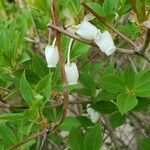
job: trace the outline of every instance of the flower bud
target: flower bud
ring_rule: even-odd
[[[81,24],[79,24],[77,29],[76,32],[79,36],[85,39],[90,40],[94,39],[94,37],[97,32],[97,28],[89,22],[87,21],[82,21]]]
[[[109,32],[107,31],[102,32],[104,33],[97,32],[94,38],[95,43],[96,43],[102,52],[103,52],[108,56],[115,52],[116,48],[114,44],[114,42]]]
[[[72,85],[77,84],[78,78],[79,78],[79,74],[77,66],[75,63],[70,63],[72,64],[66,64],[65,67],[66,77],[68,84],[68,85]]]
[[[46,46],[45,51],[45,55],[46,61],[48,65],[47,65],[49,68],[56,67],[57,64],[59,60],[58,50],[56,46],[48,46],[50,45]]]

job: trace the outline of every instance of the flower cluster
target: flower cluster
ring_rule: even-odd
[[[104,31],[103,33],[93,25],[89,22],[84,20],[84,21],[81,22],[77,27],[76,34],[77,34],[81,37],[88,40],[94,40],[94,41],[98,46],[102,52],[103,52],[108,56],[114,53],[116,49],[115,44],[114,46],[114,42],[109,32],[108,31]]]
[[[68,85],[72,85],[77,84],[78,78],[79,78],[79,74],[78,69],[76,63],[70,63],[70,53],[71,47],[73,40],[72,38],[70,41],[70,43],[68,49],[68,53],[67,62],[65,66],[66,80],[67,78]],[[57,63],[58,63],[59,59],[58,49],[57,46],[55,46],[56,39],[55,39],[52,45],[47,45],[45,49],[45,55],[46,61],[48,65],[46,65],[50,68],[52,68],[56,67]]]

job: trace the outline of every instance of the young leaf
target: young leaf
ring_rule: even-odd
[[[49,72],[46,62],[40,57],[39,56],[34,54],[33,57],[32,64],[34,72],[41,78],[45,77]]]
[[[119,110],[121,114],[125,114],[126,113],[135,107],[138,103],[138,101],[135,96],[127,95],[126,93],[122,93],[118,95],[117,100],[117,105]]]
[[[103,6],[103,8],[107,15],[112,14],[113,14],[117,6],[117,1],[115,0],[105,0]]]
[[[20,84],[20,90],[23,97],[27,104],[30,106],[32,105],[33,101],[32,89],[30,85],[26,79],[25,75],[25,71],[24,71],[21,77]]]
[[[40,95],[41,93],[44,94],[45,98],[44,104],[45,103],[50,99],[52,90],[51,87],[51,83],[52,75],[50,74],[46,76],[40,80],[35,89],[36,89],[36,93],[37,91]]]
[[[98,14],[102,17],[106,17],[106,14],[103,8],[100,4],[96,3],[87,3],[88,6],[92,9]]]
[[[102,88],[104,88],[107,92],[112,93],[121,93],[124,89],[123,85],[119,78],[115,75],[107,75],[101,78],[101,83],[100,81]]]
[[[71,148],[71,150],[84,150],[83,139],[83,137],[80,130],[76,128],[73,127],[70,133],[68,141],[69,141],[69,144]]]
[[[84,146],[85,150],[100,150],[100,148],[102,144],[102,143],[101,128],[99,124],[96,124],[86,135],[84,141]]]

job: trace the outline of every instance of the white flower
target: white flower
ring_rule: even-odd
[[[77,84],[78,78],[79,78],[79,74],[78,69],[76,64],[74,63],[68,64],[68,62],[65,66],[66,78],[69,85],[72,85]]]
[[[85,39],[90,40],[94,39],[95,34],[97,33],[97,28],[89,22],[87,21],[82,21],[78,26],[76,31],[76,35],[77,34],[81,37]]]
[[[103,31],[105,32],[101,33],[98,31],[95,36],[94,39],[95,42],[98,46],[102,52],[103,52],[108,56],[115,52],[116,48],[114,44],[114,42],[109,32],[107,31]]]
[[[99,120],[100,114],[96,111],[90,107],[89,106],[88,104],[87,112],[92,122],[95,123]]]
[[[49,68],[56,67],[57,64],[59,60],[59,56],[57,47],[52,45],[53,46],[47,45],[45,49],[45,55],[46,61],[48,65],[47,65]]]

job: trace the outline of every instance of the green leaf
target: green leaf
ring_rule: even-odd
[[[46,62],[40,57],[38,55],[34,54],[33,57],[32,64],[34,72],[41,78],[45,77],[49,72]]]
[[[40,80],[35,89],[37,93],[42,94],[44,97],[45,95],[45,99],[44,103],[45,103],[50,100],[52,89],[51,90],[51,85],[52,75],[50,74],[46,76]]]
[[[83,137],[81,133],[80,129],[76,128],[72,128],[72,130],[71,131],[68,139],[70,147],[71,147],[71,150],[84,150],[83,139]]]
[[[80,122],[81,126],[85,127],[86,128],[90,126],[93,126],[94,124],[88,117],[84,116],[80,116],[76,117],[79,122]]]
[[[138,105],[135,107],[134,107],[132,111],[139,112],[143,112],[149,109],[150,105],[150,99],[143,97],[142,98],[138,98]]]
[[[106,17],[106,14],[103,8],[100,4],[96,3],[87,3],[88,6],[92,9],[99,15],[102,17]]]
[[[150,71],[148,71],[146,72],[141,74],[140,73],[138,77],[137,75],[137,78],[135,87],[134,92],[135,90],[135,95],[141,97],[149,97],[150,95]]]
[[[125,83],[128,89],[130,90],[134,88],[135,78],[135,74],[132,68],[131,67],[127,67],[124,73],[124,77]]]
[[[112,114],[109,119],[113,130],[114,129],[115,129],[120,126],[124,124],[126,119],[124,115],[123,117],[120,113],[117,112],[117,113]]]
[[[0,116],[0,122],[1,120],[4,121],[2,120],[7,121],[13,121],[20,120],[27,119],[27,118],[24,113],[9,113],[1,115]]]
[[[138,103],[138,101],[135,96],[129,95],[126,94],[126,93],[122,93],[118,95],[117,100],[117,105],[119,110],[121,114],[125,114],[126,113],[135,107]]]
[[[20,90],[23,97],[26,102],[29,106],[31,106],[33,102],[33,98],[32,89],[30,85],[26,79],[25,75],[25,71],[24,71],[21,77],[20,84]]]
[[[93,128],[92,126],[92,130],[91,128],[90,130],[86,135],[84,140],[84,144],[85,150],[100,150],[100,148],[102,144],[102,143],[101,128],[99,124],[96,124]]]
[[[121,93],[124,89],[123,85],[119,78],[115,75],[107,75],[103,77],[102,76],[100,83],[103,89],[104,88],[107,92],[112,93]]]
[[[107,15],[112,14],[114,13],[117,6],[117,1],[115,0],[105,0],[103,4],[103,8],[105,12]]]
[[[21,56],[18,61],[19,64],[21,64],[31,59],[29,55],[25,52],[24,51],[21,55]]]
[[[67,117],[61,125],[61,127],[60,125],[61,130],[66,131],[72,131],[70,130],[74,127],[79,127],[81,124],[77,118],[73,117]]]
[[[102,90],[98,95],[96,98],[97,100],[95,101],[102,101],[100,100],[106,101],[110,101],[116,99],[117,94],[111,93],[106,92],[108,91]]]
[[[82,55],[87,53],[90,47],[89,45],[81,43],[79,43],[79,42],[75,44],[72,49],[71,54],[71,58],[75,59],[79,57],[79,56],[83,56]]]
[[[139,37],[141,33],[141,30],[137,25],[133,24],[128,24],[124,25],[122,27],[122,25],[117,27],[118,30],[123,33],[127,35],[133,39],[137,39],[137,37]]]
[[[140,140],[139,141],[139,142],[141,150],[149,150],[150,146],[150,138],[145,138]]]
[[[0,135],[5,144],[6,148],[7,147],[16,143],[17,143],[17,140],[16,135],[12,130],[12,129],[7,126],[0,126]]]
[[[108,114],[116,111],[117,109],[116,105],[109,101],[99,101],[101,102],[97,102],[91,106],[92,108],[100,113],[104,114]]]

